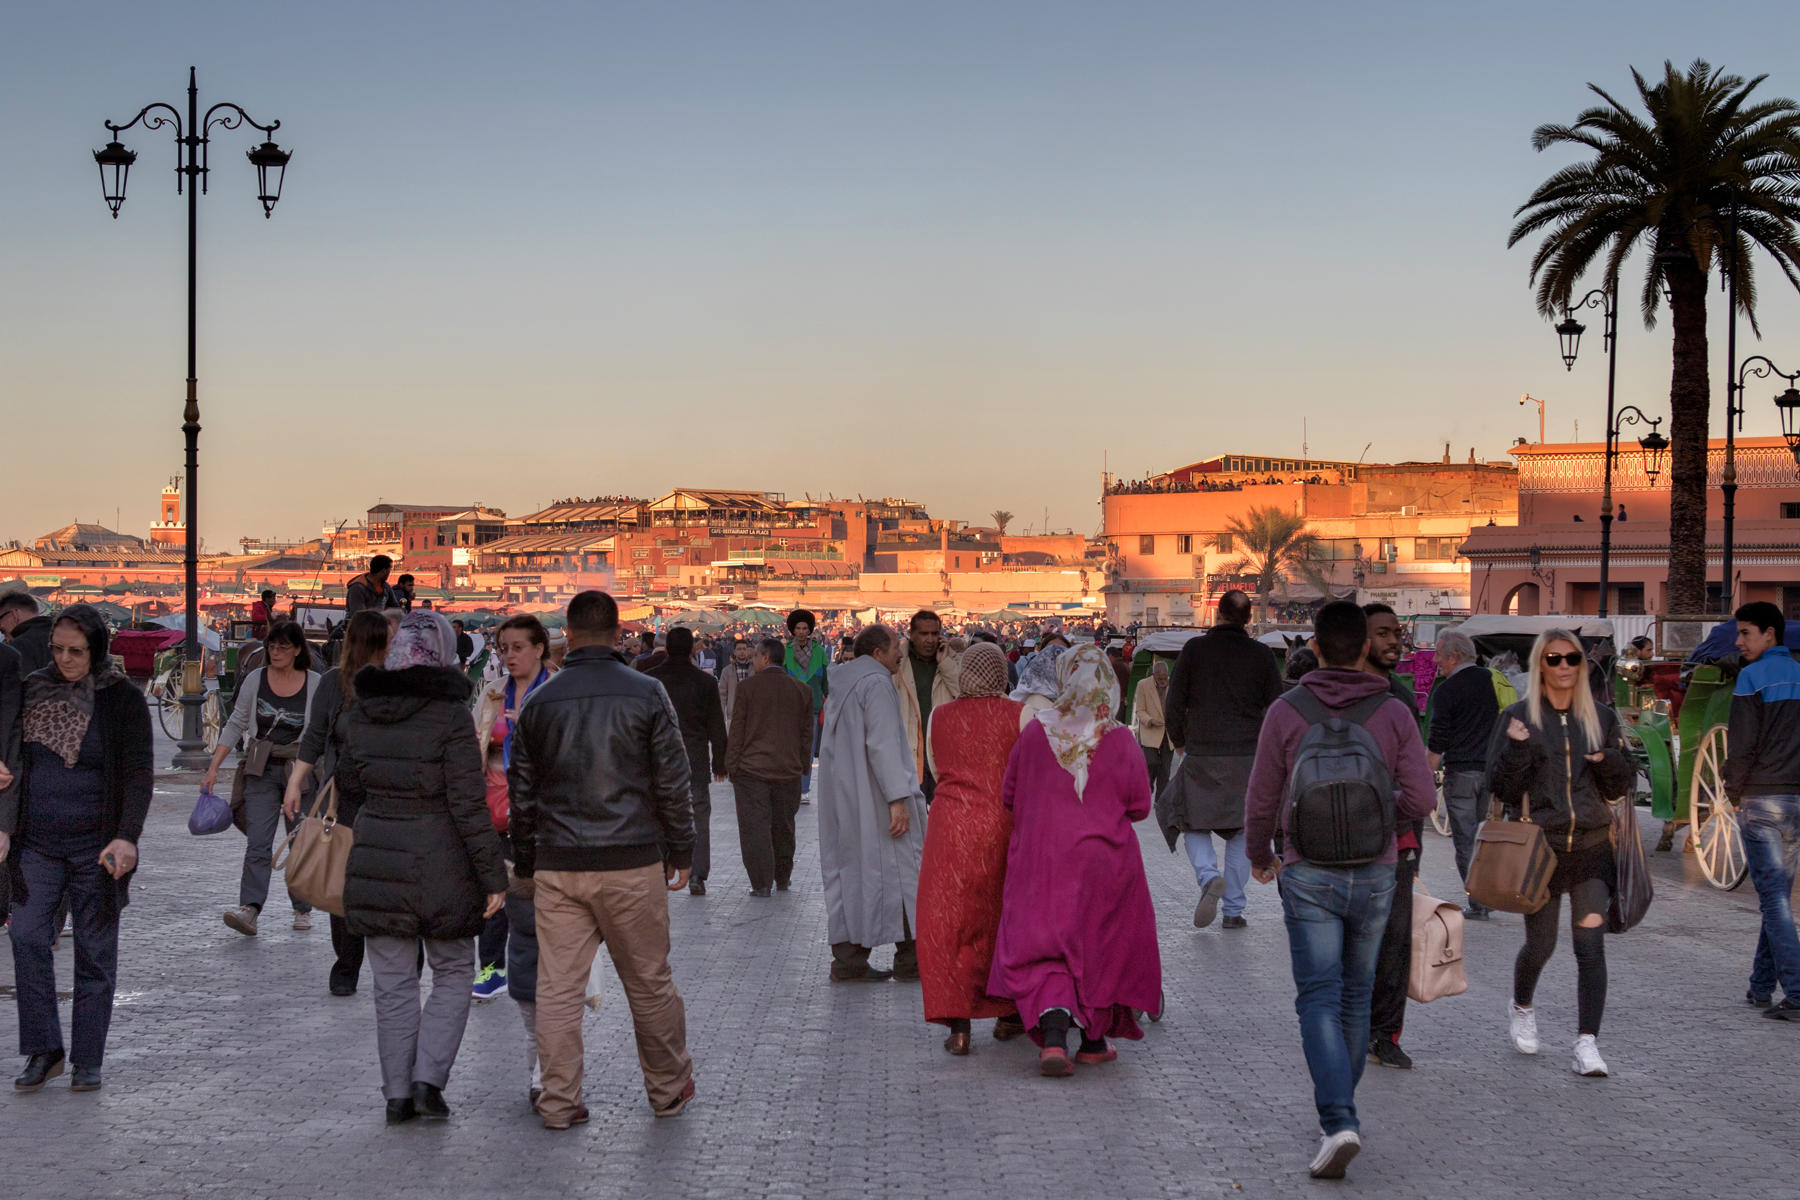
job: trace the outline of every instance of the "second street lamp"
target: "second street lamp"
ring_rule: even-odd
[[[1600,515],[1601,537],[1599,616],[1604,617],[1608,614],[1608,569],[1611,526],[1614,516],[1611,494],[1612,456],[1617,356],[1618,279],[1615,275],[1609,277],[1605,287],[1591,290],[1579,302],[1565,307],[1564,319],[1556,328],[1566,368],[1572,372],[1584,326],[1573,317],[1576,311],[1589,307],[1600,307],[1604,316],[1603,341],[1608,358],[1606,410],[1605,478]]]
[[[125,199],[129,170],[137,155],[118,140],[120,134],[142,122],[146,130],[173,129],[177,150],[177,187],[187,195],[187,376],[183,426],[186,459],[185,598],[186,615],[182,696],[182,731],[172,766],[183,769],[202,769],[211,761],[200,726],[204,689],[198,621],[198,435],[200,431],[196,365],[197,237],[198,196],[207,190],[210,136],[214,127],[231,130],[246,124],[262,132],[266,140],[248,155],[257,172],[258,196],[267,217],[278,199],[290,153],[275,145],[271,137],[281,122],[257,123],[237,104],[222,101],[199,113],[195,71],[191,66],[185,117],[174,105],[155,101],[125,123],[104,122],[113,140],[93,154],[100,171],[104,197],[115,220]]]
[[[1668,440],[1659,433],[1660,419],[1649,418],[1636,406],[1627,406],[1618,412],[1616,424],[1609,423],[1606,431],[1599,578],[1598,616],[1603,619],[1609,615],[1609,576],[1612,518],[1612,480],[1618,440],[1625,427],[1646,424],[1650,427],[1649,433],[1638,439],[1642,458],[1642,467],[1649,483],[1653,488],[1661,469],[1662,459],[1669,446]]]

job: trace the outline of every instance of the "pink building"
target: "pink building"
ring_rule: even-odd
[[[1476,612],[1532,614],[1596,614],[1599,609],[1599,550],[1604,451],[1602,443],[1524,444],[1511,450],[1519,464],[1518,526],[1472,529],[1462,551],[1472,564],[1471,605]],[[1737,440],[1732,605],[1765,599],[1781,605],[1788,617],[1800,619],[1800,477],[1792,454],[1780,436]],[[1647,477],[1639,448],[1627,437],[1618,452],[1613,475],[1614,522],[1609,570],[1609,610],[1618,614],[1668,613],[1666,593],[1669,555],[1669,484],[1666,464],[1654,483]],[[1724,440],[1711,441],[1708,460],[1709,516],[1707,539],[1710,607],[1716,612],[1722,589],[1723,524],[1719,488],[1724,462]]]

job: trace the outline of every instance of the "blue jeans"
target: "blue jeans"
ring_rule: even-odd
[[[1354,868],[1332,868],[1300,862],[1283,869],[1280,888],[1289,943],[1303,1049],[1313,1081],[1321,1127],[1327,1135],[1359,1127],[1353,1097],[1366,1061],[1370,1036],[1370,1002],[1376,962],[1396,884],[1394,866],[1376,863]]]
[[[801,792],[803,796],[809,794],[812,777],[812,760],[818,759],[822,737],[822,723],[818,718],[816,710],[813,719],[814,726],[811,753],[811,758],[803,771]]]
[[[63,1050],[64,1045],[58,1012],[52,944],[55,917],[66,894],[73,917],[74,945],[74,986],[71,1063],[84,1067],[101,1068],[110,1024],[116,980],[118,917],[105,896],[107,881],[94,853],[65,858],[42,854],[28,847],[15,847],[29,899],[13,911],[10,937],[16,979],[20,1053],[27,1056]]]
[[[1225,840],[1225,862],[1221,873],[1213,844],[1213,834],[1205,832],[1188,832],[1183,834],[1183,841],[1199,885],[1204,888],[1209,881],[1223,875],[1225,886],[1221,907],[1225,916],[1242,916],[1246,905],[1246,886],[1250,876],[1250,868],[1243,830]]]
[[[1752,796],[1741,800],[1739,816],[1749,873],[1761,901],[1762,924],[1749,987],[1756,996],[1772,996],[1778,982],[1788,999],[1800,1004],[1800,938],[1797,934],[1791,900],[1797,865],[1800,861],[1800,795]]]

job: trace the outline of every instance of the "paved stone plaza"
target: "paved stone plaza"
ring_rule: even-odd
[[[1029,1042],[994,1043],[980,1026],[974,1056],[954,1060],[941,1051],[942,1030],[922,1023],[918,985],[831,986],[811,808],[803,808],[794,892],[754,901],[737,858],[729,787],[716,785],[711,895],[673,897],[675,975],[686,1002],[699,1097],[680,1120],[654,1121],[644,1098],[617,978],[587,1025],[589,1126],[546,1134],[526,1106],[519,1017],[510,999],[476,1006],[447,1096],[455,1115],[447,1125],[384,1126],[367,974],[356,998],[328,996],[329,930],[295,933],[278,883],[256,940],[226,930],[218,914],[234,901],[243,840],[235,833],[197,840],[184,830],[194,777],[161,778],[122,935],[119,993],[102,1093],[71,1094],[66,1074],[35,1095],[0,1091],[0,1154],[8,1197],[468,1197],[1271,1196],[1312,1188],[1381,1197],[1789,1197],[1800,1195],[1800,1154],[1791,1117],[1800,1029],[1760,1019],[1742,1000],[1757,921],[1752,890],[1718,894],[1673,855],[1655,856],[1660,892],[1645,928],[1609,941],[1611,992],[1602,1044],[1613,1078],[1583,1081],[1567,1069],[1574,1018],[1573,960],[1565,939],[1540,988],[1544,1054],[1522,1058],[1506,1042],[1505,1011],[1519,918],[1468,928],[1469,993],[1408,1012],[1412,1073],[1370,1068],[1359,1095],[1366,1147],[1345,1184],[1310,1184],[1304,1170],[1318,1135],[1293,1012],[1285,937],[1274,890],[1253,885],[1248,930],[1192,929],[1193,877],[1146,823],[1141,835],[1160,924],[1168,1015],[1109,1066],[1080,1068],[1072,1080],[1040,1079]],[[1459,899],[1448,841],[1428,835],[1425,879],[1439,894]],[[0,957],[0,1045],[16,1046],[10,953]],[[73,955],[57,955],[65,990]]]

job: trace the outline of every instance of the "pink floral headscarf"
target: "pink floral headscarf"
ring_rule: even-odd
[[[1090,761],[1105,734],[1120,723],[1114,718],[1120,704],[1117,675],[1099,647],[1088,643],[1061,656],[1056,663],[1059,694],[1055,707],[1038,712],[1034,718],[1043,725],[1058,762],[1072,774],[1078,799],[1084,795]]]

